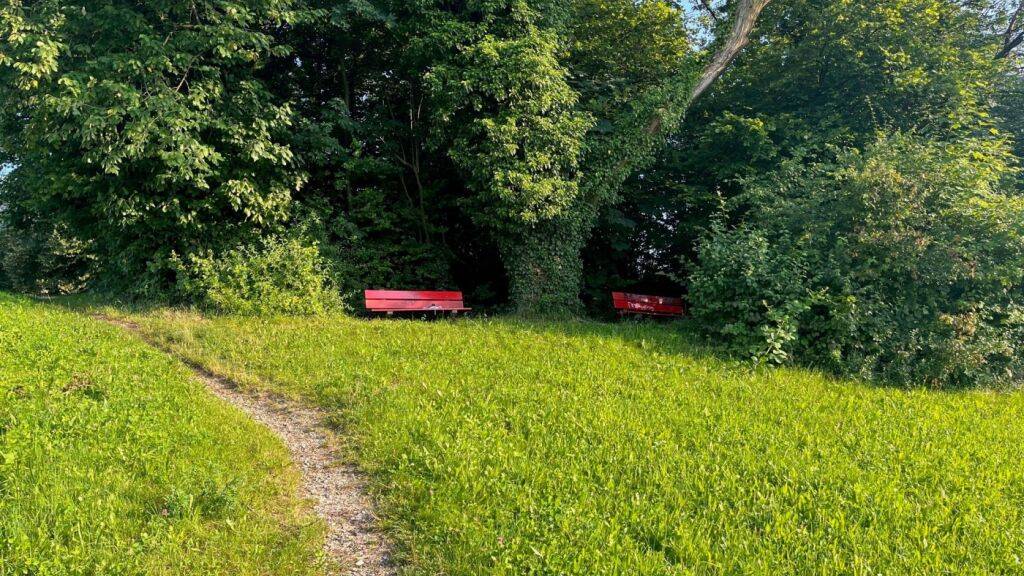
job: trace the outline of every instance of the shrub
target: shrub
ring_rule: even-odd
[[[371,187],[352,192],[352,210],[346,213],[333,209],[325,202],[310,200],[297,206],[294,229],[304,237],[318,243],[321,254],[336,287],[354,305],[361,290],[369,287],[404,286],[444,286],[453,284],[447,262],[451,258],[442,244],[421,241],[417,235],[409,233],[408,224],[388,209],[388,202],[383,190]]]
[[[330,280],[318,247],[296,238],[282,238],[272,237],[253,245],[245,245],[226,252],[218,257],[208,256],[204,258],[192,257],[186,262],[178,261],[179,275],[179,287],[184,294],[195,302],[223,313],[252,316],[281,314],[288,315],[316,315],[341,307],[341,298]]]
[[[0,287],[22,293],[53,295],[74,293],[83,290],[89,282],[94,262],[90,244],[72,236],[65,226],[44,225],[37,223],[33,228],[16,228],[0,223]]]
[[[718,230],[701,247],[697,269],[692,276],[695,312],[706,333],[744,351],[757,350],[774,361],[796,360],[846,373],[944,388],[1017,381],[1024,375],[1024,291],[1024,200],[1007,190],[1012,173],[1002,143],[981,141],[946,144],[903,135],[882,138],[863,152],[840,152],[837,166],[788,167],[769,181],[753,185],[746,199],[750,211],[744,225],[732,231]]]
[[[796,340],[799,317],[807,308],[806,272],[803,264],[796,255],[775,250],[762,232],[755,229],[739,229],[731,232],[717,224],[700,248],[700,265],[691,276],[690,295],[694,310],[694,317],[707,332],[726,344],[734,353],[757,360],[781,363],[789,359]]]

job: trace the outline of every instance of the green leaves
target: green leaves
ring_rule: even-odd
[[[684,112],[697,64],[682,11],[663,0],[481,0],[457,4],[387,0],[203,0],[188,4],[168,2],[43,2],[27,12],[17,0],[4,0],[6,41],[0,40],[0,69],[12,75],[24,66],[25,88],[13,81],[0,87],[0,147],[22,174],[0,188],[11,228],[64,226],[96,252],[92,284],[164,295],[175,282],[170,256],[219,252],[281,230],[291,217],[315,209],[324,222],[343,222],[344,233],[325,232],[324,242],[340,255],[356,239],[374,247],[359,251],[425,269],[392,271],[390,278],[451,281],[445,271],[463,257],[489,261],[502,257],[519,308],[553,288],[551,303],[557,310],[575,307],[580,281],[580,252],[601,209],[618,200],[623,180],[645,164]],[[366,271],[351,282],[389,281],[377,271],[395,269],[396,262],[361,263]],[[480,282],[487,293],[503,293],[506,282],[499,269]],[[373,198],[379,213],[368,222],[359,200]],[[61,49],[31,52],[30,43],[38,40]],[[518,248],[537,245],[536,256]]]
[[[315,315],[341,309],[340,298],[327,278],[328,274],[318,247],[298,238],[270,238],[255,246],[243,246],[229,251],[219,257],[194,255],[186,260],[176,259],[180,289],[194,301],[218,312],[252,316],[271,315]]]
[[[1024,327],[1019,323],[1020,289],[1024,281],[1024,200],[1007,190],[1013,174],[1005,142],[982,140],[942,143],[900,134],[881,138],[862,152],[843,151],[834,166],[801,167],[795,161],[768,183],[755,185],[751,198],[766,199],[748,210],[745,224],[730,232],[720,229],[702,245],[690,288],[697,318],[708,333],[745,354],[773,348],[772,339],[782,327],[789,327],[782,360],[792,359],[834,370],[904,384],[951,388],[980,385],[997,387],[1016,386],[1024,375],[1024,368],[1018,360],[1024,345]]]
[[[91,241],[98,255],[98,278],[128,288],[137,287],[140,275],[149,274],[154,286],[166,285],[167,256],[172,249],[187,255],[195,250],[219,248],[221,242],[241,232],[267,230],[286,219],[292,194],[304,181],[284,138],[293,121],[292,108],[272,94],[260,76],[260,69],[286,52],[274,37],[275,28],[301,20],[291,0],[208,1],[188,5],[168,3],[81,5],[62,3],[48,11],[32,9],[32,22],[28,22],[19,3],[12,0],[0,12],[6,35],[0,45],[7,66],[33,82],[15,82],[0,87],[1,148],[10,151],[23,176],[5,183],[0,193],[8,205],[22,207],[20,226],[32,226],[33,220],[61,222],[77,237]],[[61,46],[65,49],[24,50],[28,36],[44,34],[46,46]]]
[[[0,68],[9,67],[15,71],[14,87],[23,90],[38,88],[39,84],[58,70],[58,56],[68,47],[60,41],[60,32],[66,21],[64,11],[58,2],[50,1],[34,2],[28,10],[21,0],[10,0],[0,5]]]
[[[470,24],[449,16],[450,28],[435,28],[431,35],[450,44],[458,53],[432,65],[426,84],[434,102],[432,139],[467,177],[470,217],[494,235],[509,275],[515,306],[524,311],[575,309],[581,280],[580,252],[600,210],[619,199],[619,189],[627,177],[647,163],[663,138],[662,127],[669,129],[682,117],[692,85],[695,59],[680,11],[663,2],[599,1],[583,0],[569,3],[489,2],[473,6],[480,14],[478,22]]]
[[[573,110],[579,96],[567,84],[567,70],[559,64],[556,54],[558,48],[554,36],[528,29],[521,37],[502,39],[486,36],[477,43],[466,48],[458,62],[436,68],[427,82],[439,104],[436,114],[447,120],[454,137],[448,153],[459,167],[470,175],[472,185],[479,190],[480,218],[488,218],[492,227],[517,229],[522,225],[562,216],[575,201],[579,192],[578,167],[585,135],[590,125],[589,117]]]

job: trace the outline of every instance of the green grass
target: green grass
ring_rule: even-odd
[[[129,575],[140,574],[217,575],[303,575],[321,573],[322,527],[296,497],[297,477],[284,448],[272,435],[208,394],[185,368],[118,329],[45,305],[0,294],[0,575]]]
[[[689,343],[679,329],[663,325],[546,324],[499,320],[445,322],[367,321],[339,317],[313,320],[204,319],[190,314],[157,312],[139,316],[146,330],[197,361],[251,385],[301,397],[327,408],[349,432],[356,456],[374,480],[374,488],[409,573],[460,575],[503,574],[1024,574],[1024,397],[990,392],[946,393],[878,388],[798,370],[757,371],[717,359]]]

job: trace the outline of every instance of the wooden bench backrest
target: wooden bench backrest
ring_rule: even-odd
[[[681,298],[633,294],[618,292],[613,292],[613,305],[616,310],[641,314],[668,316],[685,316],[685,304]]]
[[[384,290],[366,290],[364,294],[367,309],[371,311],[462,311],[466,310],[462,292],[452,291],[406,291]]]

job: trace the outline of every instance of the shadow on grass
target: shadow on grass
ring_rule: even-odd
[[[511,314],[450,316],[437,314],[392,316],[349,313],[347,317],[358,321],[371,322],[406,321],[442,324],[446,322],[456,323],[475,323],[498,322],[506,329],[514,330],[524,334],[553,334],[564,337],[599,338],[614,340],[642,351],[671,355],[686,355],[714,360],[735,369],[753,369],[752,364],[711,345],[702,340],[692,320],[663,320],[637,317],[614,320],[579,317],[549,318],[530,318]],[[104,315],[117,317],[144,316],[170,310],[197,313],[209,319],[232,316],[213,313],[192,307],[182,307],[159,301],[115,297],[94,293],[83,293],[66,296],[29,296],[35,301],[55,306],[85,315]]]
[[[642,319],[628,319],[615,322],[604,322],[582,319],[557,321],[547,320],[528,320],[508,317],[506,326],[526,332],[539,333],[555,333],[568,337],[595,337],[613,339],[645,352],[667,355],[684,355],[698,359],[712,361],[720,365],[722,369],[737,373],[766,375],[786,371],[799,371],[818,378],[830,386],[847,387],[851,386],[905,392],[927,392],[931,394],[957,396],[978,391],[975,387],[936,388],[925,385],[911,385],[879,379],[871,379],[848,374],[837,373],[825,367],[808,364],[790,364],[783,366],[760,363],[731,353],[723,347],[713,345],[702,337],[697,326],[692,319],[669,321]],[[1017,393],[1017,388],[985,388],[984,390],[999,393]]]
[[[939,394],[960,394],[976,390],[970,387],[940,389],[846,376],[818,366],[808,365],[795,365],[784,367],[759,365],[747,358],[741,358],[702,338],[693,320],[665,320],[638,318],[629,318],[613,321],[575,317],[549,319],[520,317],[515,315],[469,316],[414,315],[403,317],[371,316],[352,313],[346,317],[364,322],[406,321],[436,323],[475,323],[498,322],[504,329],[516,331],[527,337],[531,334],[553,334],[567,338],[589,338],[615,341],[644,352],[666,355],[683,355],[712,361],[733,372],[766,374],[778,370],[801,370],[813,374],[834,385],[854,385],[903,391],[924,390]],[[54,297],[31,297],[36,301],[53,305],[75,312],[88,315],[100,314],[118,317],[153,314],[165,310],[177,310],[198,313],[212,319],[222,316],[187,307],[175,307],[163,302],[115,298],[96,294],[86,293],[77,295]],[[1017,390],[991,389],[996,392],[1012,392]]]
[[[637,318],[627,318],[614,321],[581,317],[549,318],[529,318],[509,314],[452,316],[435,314],[396,316],[373,315],[350,313],[346,317],[366,322],[409,321],[431,323],[463,323],[500,322],[503,327],[525,333],[546,333],[569,337],[595,337],[616,340],[640,350],[671,355],[680,354],[712,359],[736,367],[749,367],[750,363],[734,357],[702,341],[692,320],[668,320]],[[167,309],[198,313],[210,319],[232,316],[215,314],[192,307],[177,307],[165,302],[113,297],[94,293],[83,293],[74,295],[53,297],[33,296],[34,300],[86,315],[100,314],[119,317],[154,314]]]
[[[685,355],[716,360],[724,364],[740,366],[750,364],[710,345],[701,338],[697,328],[690,319],[669,321],[645,319],[628,319],[616,321],[604,321],[581,318],[556,320],[526,319],[509,316],[494,318],[502,322],[505,327],[527,333],[547,333],[569,338],[576,337],[615,340],[625,345],[642,351],[670,355]]]
[[[34,301],[59,307],[69,311],[87,315],[96,314],[109,314],[117,316],[144,315],[167,309],[176,309],[166,302],[151,301],[113,297],[91,293],[81,293],[72,295],[58,296],[27,296]],[[185,307],[181,310],[190,310]]]

